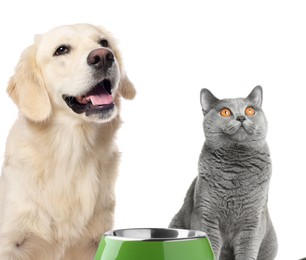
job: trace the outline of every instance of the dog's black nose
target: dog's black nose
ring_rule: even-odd
[[[241,122],[241,123],[246,120],[246,117],[242,115],[241,116],[237,116],[236,120]]]
[[[93,66],[97,69],[102,69],[105,71],[112,66],[112,65],[114,61],[114,57],[113,53],[109,50],[104,48],[98,48],[100,49],[96,49],[89,53],[87,60],[88,65]]]

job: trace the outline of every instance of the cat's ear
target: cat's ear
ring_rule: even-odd
[[[220,100],[216,98],[208,89],[204,88],[201,91],[200,96],[200,100],[202,108],[204,115],[206,115],[216,104],[216,103]]]
[[[248,96],[247,99],[248,99],[257,106],[260,107],[262,106],[263,95],[263,91],[261,86],[257,85],[259,86],[256,86]]]

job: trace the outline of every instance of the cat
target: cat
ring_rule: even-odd
[[[187,193],[182,207],[172,220],[169,227],[174,228],[202,230],[207,233],[217,260],[274,260],[277,253],[277,237],[269,215],[267,204],[268,198],[269,183],[271,175],[271,163],[269,149],[266,142],[267,128],[267,121],[262,106],[263,91],[261,86],[256,86],[246,98],[224,99],[218,99],[207,89],[201,89],[200,99],[204,117],[203,125],[205,137],[205,141],[198,161],[198,175],[192,183]]]

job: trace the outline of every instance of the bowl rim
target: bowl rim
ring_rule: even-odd
[[[205,232],[198,230],[188,229],[166,228],[127,228],[123,229],[116,229],[108,231],[104,233],[104,237],[109,239],[125,241],[148,241],[146,242],[155,241],[175,241],[190,240],[194,240],[202,238],[208,238],[207,234]],[[150,237],[146,238],[138,236],[137,235],[133,237],[131,236],[127,237],[119,234],[125,233],[129,233],[134,232],[139,234],[141,232],[153,232],[151,231],[160,232],[177,232],[177,236],[175,237]]]

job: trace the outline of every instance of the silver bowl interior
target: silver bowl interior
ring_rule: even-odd
[[[207,234],[201,231],[191,230],[178,229],[162,228],[133,228],[131,229],[121,229],[110,231],[105,233],[105,235],[114,239],[124,240],[145,241],[150,241],[154,240],[157,241],[174,240],[191,239],[206,238]]]

